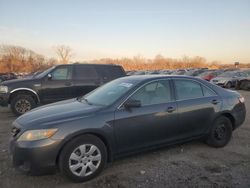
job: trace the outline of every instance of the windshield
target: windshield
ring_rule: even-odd
[[[54,66],[44,71],[39,74],[34,76],[34,78],[41,78],[45,76],[52,70],[56,67]]]
[[[121,97],[129,90],[136,85],[137,82],[134,80],[130,80],[122,78],[121,79],[117,79],[106,84],[102,86],[90,93],[84,96],[82,99],[86,101],[87,103],[95,105],[107,106],[112,104],[113,103]]]

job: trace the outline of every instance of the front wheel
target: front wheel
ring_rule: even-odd
[[[230,120],[226,117],[222,116],[218,118],[214,121],[214,122],[209,134],[206,141],[207,144],[214,147],[223,147],[226,145],[227,145],[231,138],[232,134],[232,124]]]
[[[107,160],[107,153],[106,148],[103,142],[98,138],[94,136],[90,135],[84,135],[74,139],[67,144],[63,149],[59,157],[59,167],[62,174],[71,180],[75,182],[83,182],[91,179],[95,177],[102,171],[106,164]]]
[[[34,99],[33,100],[32,96],[28,95],[18,95],[16,96],[12,99],[10,104],[11,106],[12,112],[18,116],[23,114],[28,111],[29,111],[34,108],[36,107],[36,103]]]

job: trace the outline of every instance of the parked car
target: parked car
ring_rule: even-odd
[[[209,81],[214,78],[218,76],[224,72],[223,70],[210,70],[205,72],[204,72],[199,75],[198,77],[200,77],[200,78],[205,80],[208,81]]]
[[[179,143],[202,138],[212,147],[223,147],[229,142],[232,135],[232,131],[239,127],[244,121],[246,114],[244,99],[238,92],[224,89],[201,79],[182,76],[143,75],[145,76],[132,76],[120,78],[110,82],[86,95],[80,98],[67,100],[37,108],[19,117],[13,124],[10,148],[14,165],[33,173],[59,168],[60,172],[70,179],[77,182],[86,181],[95,177],[102,171],[106,164],[116,158],[133,153],[166,145]]]
[[[186,72],[185,75],[190,76],[198,76],[202,73],[207,71],[208,70],[204,68],[202,69],[197,69],[191,70]]]
[[[243,79],[246,78],[247,78],[247,74],[245,72],[239,71],[227,71],[223,73],[217,77],[211,80],[211,83],[227,88],[230,88],[235,87],[238,81]]]
[[[145,75],[147,73],[144,71],[136,71],[132,74],[135,75]]]
[[[29,78],[15,80],[2,82],[0,85],[0,104],[4,106],[9,104],[12,110],[16,115],[20,115],[36,107],[36,106],[72,98],[84,95],[89,92],[103,84],[120,77],[125,76],[125,73],[122,67],[117,65],[89,64],[69,64],[65,65],[59,65],[51,68],[41,73]]]
[[[247,74],[247,77],[242,79],[241,79],[237,82],[236,89],[243,90],[245,90],[250,91],[250,69],[247,69],[242,71]]]
[[[175,70],[170,74],[173,75],[184,75],[187,71],[183,69],[177,69],[179,70]]]

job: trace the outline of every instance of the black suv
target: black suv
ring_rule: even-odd
[[[10,104],[12,110],[16,115],[20,115],[34,108],[38,105],[42,104],[46,104],[54,102],[72,98],[84,95],[89,92],[103,84],[117,78],[122,77],[126,75],[124,70],[121,66],[117,65],[91,64],[77,64],[67,64],[55,66],[48,69],[39,74],[29,78],[7,81],[1,83],[0,88],[0,103],[2,106],[6,106]]]

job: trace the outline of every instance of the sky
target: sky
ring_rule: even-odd
[[[250,0],[122,0],[52,0],[42,0],[38,1],[30,0],[0,0],[0,44],[9,44],[22,46],[33,50],[48,57],[56,57],[54,50],[57,45],[66,45],[72,47],[74,60],[79,61],[109,57],[114,58],[131,57],[139,55],[148,58],[154,58],[157,53],[167,57],[176,58],[180,58],[184,56],[200,56],[204,57],[209,61],[217,60],[223,63],[231,63],[237,61],[244,63],[250,63]]]

